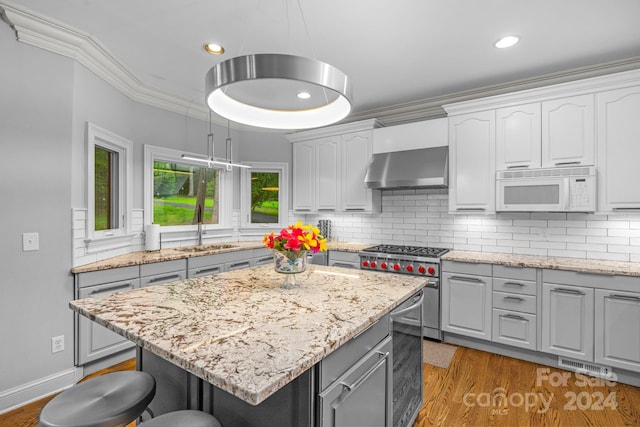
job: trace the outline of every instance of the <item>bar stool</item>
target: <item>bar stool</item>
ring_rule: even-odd
[[[112,427],[125,425],[133,421],[143,413],[155,395],[156,388],[155,379],[147,373],[138,371],[124,371],[106,374],[76,385],[61,393],[46,404],[40,414],[39,427]],[[190,427],[222,427],[218,420],[211,415],[198,411],[185,410],[164,414],[142,424],[147,427],[173,426]]]

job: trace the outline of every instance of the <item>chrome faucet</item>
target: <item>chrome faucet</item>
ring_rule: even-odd
[[[203,232],[202,227],[202,205],[198,205],[197,208],[197,228],[198,242],[198,246],[202,246],[202,236]]]

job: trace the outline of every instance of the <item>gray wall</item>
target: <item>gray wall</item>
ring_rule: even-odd
[[[0,145],[2,152],[0,171],[0,378],[0,413],[4,410],[1,397],[13,389],[29,388],[30,384],[73,368],[73,317],[67,303],[73,299],[71,209],[86,207],[85,132],[87,120],[134,142],[134,160],[133,209],[143,209],[143,145],[148,144],[205,154],[208,123],[132,101],[73,60],[18,42],[9,26],[0,22]],[[281,134],[233,131],[235,160],[291,162],[290,144]],[[22,252],[22,236],[24,232],[40,232],[40,251]],[[227,128],[214,126],[217,156],[224,157]],[[51,336],[65,335],[65,351],[51,355]],[[234,208],[239,208],[238,185],[235,184]]]

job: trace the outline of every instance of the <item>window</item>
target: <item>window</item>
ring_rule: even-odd
[[[199,222],[209,224],[219,224],[219,170],[205,167],[198,167],[190,165],[155,160],[153,171],[153,223],[163,226],[174,226],[195,224]]]
[[[242,187],[241,195],[242,227],[269,227],[278,228],[286,226],[287,221],[288,203],[288,176],[286,163],[251,163],[252,169],[242,169]]]
[[[87,237],[91,240],[126,234],[129,230],[131,199],[130,183],[132,142],[93,124],[87,122],[87,183]]]
[[[145,203],[144,224],[157,224],[163,227],[163,232],[170,231],[180,232],[194,230],[199,221],[206,225],[206,229],[226,228],[230,227],[231,209],[232,172],[216,168],[209,168],[198,162],[192,162],[182,158],[183,152],[167,148],[145,145],[144,176],[145,187],[144,198]],[[183,236],[188,239],[192,236]]]

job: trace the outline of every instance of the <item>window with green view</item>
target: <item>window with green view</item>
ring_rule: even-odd
[[[118,216],[119,209],[118,204],[118,167],[119,163],[118,158],[118,153],[96,145],[94,149],[94,211],[94,227],[96,231],[116,229],[119,227]]]
[[[219,170],[205,167],[200,167],[172,162],[154,161],[153,176],[153,223],[163,226],[173,226],[197,224],[200,219],[203,224],[219,224]]]
[[[277,172],[251,172],[251,223],[279,223],[279,178],[280,174]]]

